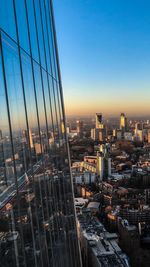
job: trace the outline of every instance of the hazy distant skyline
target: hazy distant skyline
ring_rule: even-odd
[[[91,115],[97,112],[101,112],[107,115],[118,115],[122,112],[126,112],[127,116],[138,115],[150,115],[150,18],[150,0],[121,0],[78,0],[74,1],[68,0],[54,0],[54,5],[58,43],[63,85],[66,110],[67,115]]]

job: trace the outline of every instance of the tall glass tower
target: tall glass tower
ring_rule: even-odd
[[[52,1],[48,0],[1,0],[0,3],[0,267],[46,267],[50,266],[55,267],[81,267],[79,244],[78,244],[75,212],[73,198],[73,193],[67,144],[63,100],[55,32]]]

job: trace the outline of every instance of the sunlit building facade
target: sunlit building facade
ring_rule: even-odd
[[[0,266],[5,267],[29,267],[45,267],[49,266],[56,267],[80,267],[80,253],[78,244],[73,196],[73,191],[70,171],[70,167],[66,137],[64,109],[56,40],[52,3],[50,0],[2,0],[0,3]]]
[[[96,113],[95,117],[96,115],[96,129],[103,129],[104,127],[102,119],[102,113]]]
[[[127,126],[127,118],[126,118],[124,113],[121,113],[120,118],[120,130],[126,130]]]

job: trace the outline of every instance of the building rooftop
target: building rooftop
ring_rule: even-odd
[[[100,203],[98,202],[90,202],[87,207],[88,208],[89,208],[92,209],[90,208],[95,209],[99,209]]]
[[[102,267],[100,266],[107,267],[129,267],[127,256],[123,253],[117,242],[117,238],[118,238],[116,233],[108,233],[102,223],[99,222],[97,218],[91,216],[89,212],[85,214],[80,214],[78,215],[78,219],[80,227],[80,234],[83,237],[91,252],[91,257],[95,258],[94,259],[94,262],[98,262],[96,266]]]

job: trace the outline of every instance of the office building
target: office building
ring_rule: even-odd
[[[150,143],[150,130],[148,130],[148,137],[147,140],[148,138],[148,143]]]
[[[91,131],[91,138],[94,140],[101,141],[105,141],[106,135],[106,131],[105,126],[102,119],[102,113],[96,113],[95,117],[96,116],[95,128],[92,128]]]
[[[123,252],[118,244],[118,238],[117,234],[108,232],[105,228],[102,223],[100,223],[97,219],[93,217],[91,212],[90,211],[92,209],[85,209],[83,210],[82,211],[82,215],[80,212],[78,215],[78,228],[83,256],[83,260],[84,266],[99,267],[107,266],[116,267],[127,267],[129,266],[129,262],[126,254],[124,253]],[[99,203],[95,202],[90,202],[89,204],[92,208],[96,206],[96,209]]]
[[[103,129],[104,127],[102,117],[102,113],[96,113],[96,129]]]
[[[132,141],[133,140],[133,136],[132,132],[124,132],[124,139],[128,141]]]
[[[1,131],[0,136],[0,266],[7,267],[9,266],[14,267],[80,267],[81,265],[77,235],[72,183],[66,135],[64,107],[57,48],[52,4],[52,0],[5,0],[0,2],[0,127]]]
[[[91,128],[91,139],[95,140],[99,140],[99,137],[100,129],[93,128],[92,130]]]
[[[104,140],[105,142],[106,137],[106,133],[105,129],[100,129],[99,132],[99,141],[103,142]]]
[[[77,132],[80,137],[84,136],[83,135],[83,121],[79,120],[76,121],[77,128]]]
[[[106,143],[105,145],[101,145],[100,147],[100,151],[98,152],[97,153],[97,173],[99,177],[100,182],[101,181],[109,179],[108,178],[111,174],[111,159],[109,153],[109,148]]]
[[[116,139],[117,133],[117,129],[113,129],[113,137],[115,137]]]
[[[143,130],[141,130],[137,129],[136,131],[135,129],[135,137],[134,135],[135,139],[135,140],[140,141],[142,142],[143,140]]]
[[[120,130],[125,131],[127,127],[127,119],[124,113],[121,113],[120,118]]]

